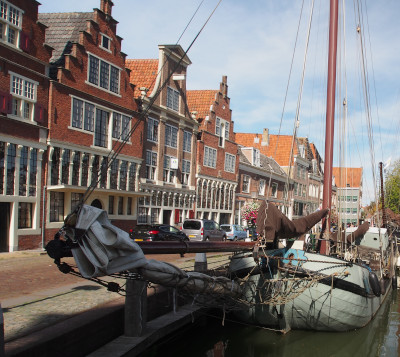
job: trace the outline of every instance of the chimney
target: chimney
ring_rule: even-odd
[[[100,10],[106,14],[107,15],[111,16],[112,10],[113,5],[114,5],[112,1],[110,0],[100,0]]]
[[[226,98],[228,94],[228,93],[227,76],[222,76],[222,82],[220,84],[220,91],[222,94],[224,98]]]
[[[263,131],[262,137],[262,141],[261,145],[264,146],[269,146],[269,130],[268,128],[264,128]]]

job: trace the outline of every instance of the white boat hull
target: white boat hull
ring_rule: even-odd
[[[382,303],[391,289],[391,282],[389,278],[386,282],[384,292],[378,296],[374,295],[369,280],[369,268],[354,264],[350,266],[343,265],[344,261],[336,258],[300,251],[306,259],[313,261],[303,263],[302,268],[308,271],[320,272],[332,278],[332,274],[337,273],[338,277],[332,287],[326,279],[322,282],[317,282],[294,298],[281,305],[275,305],[260,303],[262,291],[256,288],[265,285],[266,274],[258,274],[250,276],[247,290],[245,295],[249,308],[235,312],[237,318],[247,323],[272,328],[283,331],[295,329],[326,331],[346,331],[363,327],[374,317]],[[231,272],[235,272],[235,267],[249,266],[253,260],[253,265],[257,265],[251,256],[241,259],[233,259],[230,268]],[[273,279],[282,278],[282,270],[272,275]],[[338,280],[343,280],[338,284],[345,286],[337,287]]]

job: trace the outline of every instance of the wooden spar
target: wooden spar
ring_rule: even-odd
[[[326,117],[325,153],[324,172],[323,197],[322,209],[328,208],[331,209],[332,193],[332,178],[333,156],[334,125],[335,105],[336,75],[337,42],[338,22],[338,0],[330,0],[330,14],[329,37],[328,73],[327,94]],[[320,253],[322,254],[328,254],[328,240],[321,240]],[[324,237],[329,236],[330,228],[329,218],[323,220],[323,225],[325,233]]]
[[[227,252],[244,251],[246,250],[251,251],[257,243],[256,241],[250,242],[202,242],[164,242],[160,241],[144,242],[136,242],[140,247],[144,254],[178,254],[195,253],[218,252]]]
[[[381,189],[380,187],[381,193],[381,198],[382,216],[382,227],[385,228],[387,227],[387,220],[385,206],[384,190],[383,177],[383,164],[381,161],[379,165],[380,167],[380,177]]]

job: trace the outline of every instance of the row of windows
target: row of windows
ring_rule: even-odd
[[[197,186],[197,197],[196,204],[197,208],[220,209],[231,210],[233,202],[233,190],[232,186],[223,183],[221,186],[217,187],[205,180]]]
[[[338,199],[339,201],[352,202],[357,202],[358,200],[358,196],[339,196]]]
[[[72,116],[71,123],[72,127],[85,130],[85,131],[94,132],[94,146],[107,147],[108,142],[109,119],[112,114],[112,137],[116,139],[128,140],[130,131],[130,124],[131,118],[123,114],[111,111],[107,111],[102,108],[97,107],[95,104],[81,100],[76,98],[72,98]]]
[[[135,191],[135,184],[137,167],[136,163],[117,159],[109,165],[107,156],[92,155],[83,152],[66,149],[62,149],[55,147],[51,159],[51,168],[50,177],[51,185],[55,185],[62,184],[87,187],[91,184],[96,187],[105,188]],[[71,178],[70,175],[70,166],[72,162]]]
[[[36,196],[37,178],[37,165],[38,153],[37,149],[31,148],[24,146],[21,149],[20,158],[18,163],[17,156],[17,148],[16,144],[10,144],[8,145],[4,142],[0,142],[0,194],[24,196]],[[16,174],[19,178],[19,186],[16,188]]]
[[[117,94],[119,93],[120,69],[105,61],[89,53],[88,79],[89,82],[94,85],[106,90]]]
[[[132,206],[133,202],[132,197],[126,197],[125,199],[121,196],[109,196],[108,203],[108,214],[111,215],[133,215],[133,208]],[[56,192],[50,191],[50,216],[49,218],[50,222],[60,222],[64,220],[65,206],[65,192]],[[71,193],[71,212],[76,208],[78,204],[82,202],[83,198],[83,193]],[[126,205],[126,211],[124,214],[124,205]]]
[[[357,214],[358,210],[358,208],[342,208],[341,207],[340,212],[350,214],[350,213],[355,214]]]
[[[294,195],[304,197],[306,197],[306,190],[307,192],[306,185],[304,184],[300,184],[296,182],[294,184]]]

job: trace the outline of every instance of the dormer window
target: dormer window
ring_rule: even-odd
[[[260,161],[260,151],[257,149],[253,148],[253,155],[252,157],[253,163],[251,163],[255,166],[259,167],[261,166]]]
[[[167,89],[167,101],[166,106],[171,109],[175,111],[179,111],[179,92],[171,87],[168,86]]]
[[[111,52],[110,47],[111,49],[111,38],[105,35],[106,34],[101,34],[101,38],[100,47],[106,50]]]

